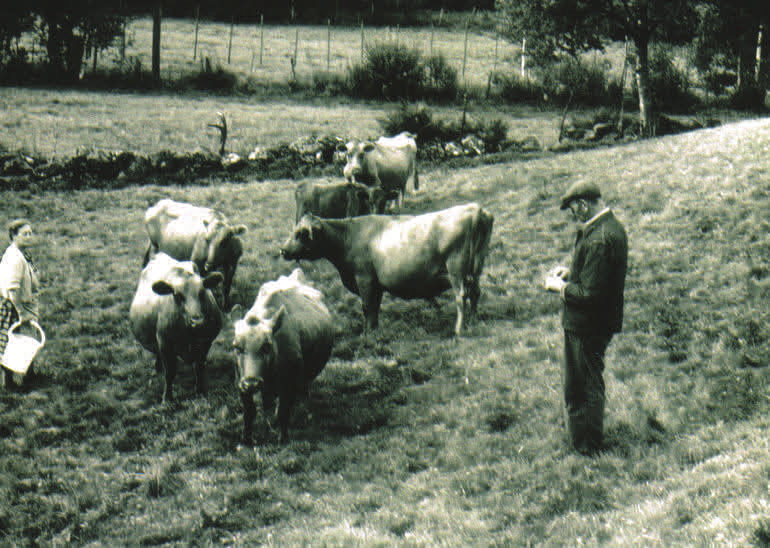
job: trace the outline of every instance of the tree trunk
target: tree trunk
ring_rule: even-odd
[[[744,90],[754,87],[757,83],[756,74],[756,61],[757,41],[759,30],[759,21],[754,21],[742,36],[740,49],[739,68],[739,89]]]
[[[639,115],[640,131],[641,135],[648,137],[654,135],[652,121],[654,116],[653,109],[649,96],[649,40],[642,37],[636,37],[634,40],[637,52],[636,71],[636,79],[639,101]]]
[[[152,49],[152,76],[153,80],[156,84],[160,84],[160,57],[161,35],[162,7],[162,1],[158,0],[155,5],[153,11]]]
[[[770,18],[766,18],[761,25],[761,35],[760,54],[758,78],[758,83],[766,89],[770,86]]]

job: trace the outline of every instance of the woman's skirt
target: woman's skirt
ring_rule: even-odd
[[[8,340],[8,332],[10,328],[19,318],[18,314],[12,301],[3,297],[0,297],[0,356],[4,353]]]

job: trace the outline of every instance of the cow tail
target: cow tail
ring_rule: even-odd
[[[414,175],[414,181],[413,185],[414,189],[415,192],[419,190],[419,178],[416,164],[415,166]]]

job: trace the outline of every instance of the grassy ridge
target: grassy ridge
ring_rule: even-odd
[[[43,319],[50,341],[41,360],[39,385],[29,392],[0,394],[0,533],[8,543],[140,544],[417,545],[637,544],[652,545],[747,544],[769,539],[768,359],[770,350],[766,305],[770,287],[770,191],[766,159],[770,150],[770,121],[758,120],[625,146],[502,165],[421,173],[421,192],[408,196],[405,210],[417,213],[476,199],[495,216],[492,246],[482,282],[481,320],[464,339],[452,340],[453,306],[447,295],[438,308],[384,297],[380,331],[363,338],[360,302],[343,288],[327,263],[302,263],[309,278],[324,291],[342,332],[330,363],[293,414],[291,442],[282,448],[261,413],[257,420],[258,448],[237,450],[240,406],[232,384],[231,327],[226,328],[209,355],[211,391],[207,399],[194,397],[192,371],[181,368],[177,406],[162,407],[150,358],[131,337],[126,318],[145,243],[141,221],[144,208],[165,196],[220,208],[250,229],[232,297],[248,307],[261,283],[293,269],[275,253],[291,228],[293,184],[288,181],[189,188],[135,188],[113,192],[1,193],[4,217],[29,216],[46,243],[35,254],[44,276]],[[559,404],[561,344],[558,300],[542,291],[542,274],[569,255],[574,229],[555,205],[568,184],[581,176],[597,181],[629,233],[630,257],[625,328],[608,351],[607,453],[588,461],[566,451]]]

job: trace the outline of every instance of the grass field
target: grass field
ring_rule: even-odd
[[[170,78],[177,77],[183,72],[200,69],[200,60],[208,58],[215,67],[219,65],[235,73],[254,76],[260,81],[275,84],[285,84],[292,76],[291,59],[297,51],[296,77],[310,80],[315,72],[345,72],[349,67],[361,62],[361,27],[331,27],[331,38],[328,27],[319,26],[301,26],[265,25],[261,35],[259,24],[240,24],[233,27],[232,45],[230,49],[230,25],[210,22],[201,23],[199,27],[197,52],[194,50],[195,38],[195,22],[191,19],[166,19],[162,28],[162,75]],[[468,32],[467,46],[463,30],[441,28],[434,31],[422,28],[364,27],[364,48],[383,43],[398,43],[420,51],[423,56],[442,54],[457,71],[461,83],[486,88],[489,73],[494,69],[520,67],[520,47],[484,33]],[[128,29],[127,57],[139,60],[145,68],[150,66],[152,20],[147,18],[133,20]],[[465,80],[463,80],[463,59],[465,59]],[[262,62],[260,65],[260,43],[262,43]],[[108,58],[114,58],[118,54],[114,50]]]
[[[163,407],[151,358],[130,335],[127,318],[145,244],[141,217],[148,206],[163,196],[221,208],[233,221],[249,227],[232,297],[248,308],[260,284],[294,268],[277,257],[277,248],[292,228],[293,181],[57,193],[0,192],[3,217],[29,216],[42,240],[34,256],[43,274],[42,322],[50,339],[39,361],[40,380],[28,391],[0,395],[0,542],[9,545],[165,545],[496,546],[604,544],[614,546],[766,545],[770,537],[770,468],[768,368],[770,353],[767,304],[770,293],[770,176],[770,121],[763,119],[618,147],[461,170],[440,169],[421,173],[421,192],[407,196],[405,211],[417,213],[475,200],[496,216],[491,249],[483,279],[480,322],[458,341],[451,337],[455,310],[448,296],[439,299],[440,309],[385,297],[378,332],[363,337],[359,300],[345,290],[328,263],[302,263],[307,276],[324,294],[339,323],[340,335],[332,359],[292,418],[291,442],[282,447],[262,414],[257,417],[257,448],[239,448],[240,406],[233,383],[232,326],[225,327],[209,355],[210,392],[207,398],[195,397],[191,369],[182,367],[177,383],[178,404]],[[590,461],[567,451],[559,406],[561,343],[558,299],[542,291],[542,274],[569,255],[574,228],[556,206],[560,193],[578,177],[596,180],[629,233],[630,255],[625,331],[614,339],[607,354],[607,452]],[[41,94],[51,117],[80,130],[60,129],[54,150],[61,155],[79,136],[91,143],[189,149],[206,143],[182,134],[220,109],[215,98],[155,98],[178,109],[179,130],[162,135],[145,114],[146,137],[118,139],[118,129],[100,130],[120,107],[112,98],[21,90],[19,97]],[[16,126],[41,136],[44,107]],[[370,119],[344,112],[359,132],[375,131]],[[148,96],[125,95],[119,101],[146,100]],[[16,91],[5,89],[2,101],[11,102]],[[128,107],[139,120],[140,106]]]
[[[218,111],[227,114],[229,132],[227,150],[246,156],[257,147],[270,147],[282,142],[292,142],[301,137],[332,135],[348,138],[364,139],[383,135],[378,120],[397,110],[398,104],[360,103],[325,98],[307,103],[277,98],[272,99],[192,94],[181,96],[163,93],[111,93],[71,90],[52,90],[17,87],[0,87],[0,144],[11,150],[22,150],[49,158],[69,158],[80,152],[95,150],[128,151],[146,155],[162,150],[184,153],[200,150],[218,152],[219,132],[207,125],[218,122]],[[489,122],[499,118],[508,124],[508,137],[519,140],[534,135],[545,147],[556,142],[559,130],[559,115],[529,107],[507,106],[487,107],[477,106],[469,109],[469,120]],[[437,119],[458,121],[463,113],[456,107],[430,107]]]

